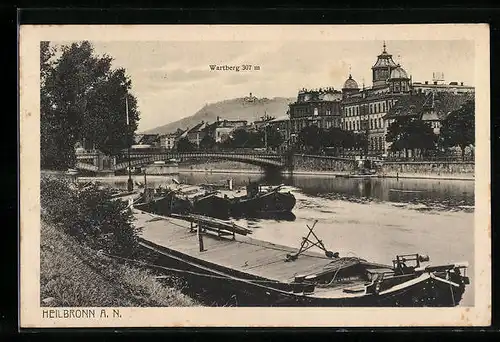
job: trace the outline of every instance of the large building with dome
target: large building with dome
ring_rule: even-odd
[[[365,134],[367,139],[366,151],[368,155],[379,156],[387,153],[388,145],[385,140],[388,125],[395,119],[395,115],[391,109],[400,99],[413,96],[423,99],[424,103],[431,103],[430,96],[434,99],[436,93],[460,94],[464,93],[469,94],[474,92],[474,87],[467,86],[453,82],[447,84],[433,80],[432,84],[412,82],[412,78],[403,67],[394,61],[384,42],[382,52],[372,67],[372,87],[367,87],[363,84],[361,88],[356,80],[350,74],[340,91],[329,88],[310,90],[303,89],[299,91],[297,101],[289,105],[291,136],[296,138],[303,127],[314,124],[321,128],[339,127],[345,130]],[[397,111],[402,113],[413,108],[402,108]],[[429,111],[434,110],[429,105],[421,107]],[[407,103],[412,101],[401,101]]]

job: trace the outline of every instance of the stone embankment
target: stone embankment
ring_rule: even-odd
[[[474,180],[474,176],[475,166],[473,162],[437,162],[433,161],[423,162],[385,162],[380,169],[378,174],[383,177],[396,178],[418,178],[441,179]],[[355,171],[355,163],[351,160],[344,158],[337,158],[325,156],[296,155],[294,158],[294,164],[293,173],[313,176],[318,175],[347,175]],[[205,161],[201,163],[192,162],[188,165],[179,165],[179,171],[184,172],[219,172],[229,173],[233,172],[256,173],[262,172],[261,167],[243,163],[227,161]]]

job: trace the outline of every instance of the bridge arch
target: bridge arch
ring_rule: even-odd
[[[135,167],[149,165],[157,161],[167,161],[171,159],[182,159],[211,158],[221,160],[235,161],[259,166],[268,169],[282,169],[286,167],[287,162],[287,158],[281,155],[262,153],[257,154],[249,153],[206,152],[186,152],[182,153],[157,151],[153,152],[134,151],[130,153],[130,166]],[[99,159],[95,154],[83,153],[77,156],[77,168],[84,170],[97,172],[100,171],[118,171],[127,169],[129,163],[127,154],[125,153],[117,157],[109,170],[102,170],[99,163],[94,162]]]

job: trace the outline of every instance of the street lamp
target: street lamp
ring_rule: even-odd
[[[131,141],[128,145],[128,150],[127,148],[128,154],[128,174],[127,191],[132,192],[134,187],[133,182],[131,176],[131,159],[130,157]],[[129,115],[128,106],[128,93],[126,90],[125,97],[126,112],[127,132],[127,136],[126,136],[128,139],[128,134],[130,131]]]

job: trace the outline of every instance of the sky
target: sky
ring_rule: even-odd
[[[359,85],[371,86],[372,81],[371,68],[382,51],[383,41],[310,41],[261,42],[257,41],[136,41],[92,42],[96,55],[106,54],[114,58],[112,66],[125,68],[132,81],[132,92],[137,98],[141,117],[138,131],[144,131],[192,115],[207,103],[248,96],[249,92],[258,97],[296,97],[299,88],[333,87],[340,90],[350,72]],[[433,72],[443,72],[446,82],[463,82],[468,85],[474,85],[474,42],[466,40],[434,41],[386,41],[387,51],[412,77],[413,81],[431,81]],[[209,65],[240,66],[240,70],[211,70]],[[241,65],[259,66],[260,70],[242,71]]]

